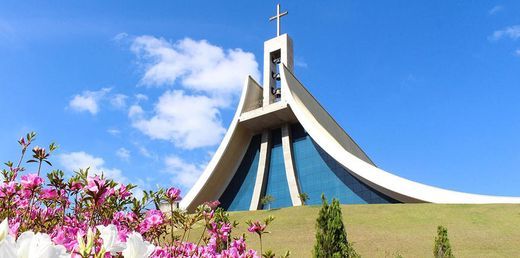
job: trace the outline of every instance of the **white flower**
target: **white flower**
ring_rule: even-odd
[[[0,222],[0,242],[7,238],[9,235],[9,231],[8,222],[7,218],[3,220],[1,224]]]
[[[95,234],[93,230],[89,227],[87,232],[86,235],[87,241],[84,240],[83,237],[80,232],[77,233],[78,251],[82,256],[84,256],[91,253],[92,249],[94,245],[94,240]]]
[[[66,253],[66,248],[61,245],[54,245],[51,240],[50,236],[46,234],[38,233],[34,234],[32,231],[28,231],[21,234],[16,242],[17,252],[17,258],[44,258],[69,257],[69,254]]]
[[[17,247],[18,251],[17,250],[18,257],[29,257],[29,251],[32,240],[34,238],[34,234],[32,231],[28,231],[23,233],[18,237],[17,243]]]
[[[0,257],[15,257],[16,255],[16,246],[13,238],[9,233],[9,229],[7,219],[4,219],[0,225]]]
[[[125,248],[125,243],[119,241],[118,238],[118,232],[116,226],[112,224],[111,224],[107,226],[99,225],[96,227],[100,233],[100,236],[103,241],[103,245],[102,246],[106,252],[110,252],[112,255],[116,255],[119,252],[123,251]]]
[[[146,258],[150,256],[154,250],[155,246],[146,241],[144,241],[142,237],[139,233],[135,232],[131,232],[128,236],[126,244],[126,248],[124,249],[122,253],[124,257],[125,258]]]
[[[13,239],[6,239],[8,238],[5,239],[0,241],[0,257],[16,257],[16,245]]]

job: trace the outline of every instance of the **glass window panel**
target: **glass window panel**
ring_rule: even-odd
[[[269,195],[273,196],[274,200],[270,205],[270,208],[276,208],[287,207],[292,206],[292,202],[290,196],[285,169],[282,145],[281,134],[281,129],[276,129],[271,131],[271,147],[269,167],[265,192],[265,195]],[[267,209],[268,207],[266,204],[262,209]]]
[[[261,135],[254,135],[241,163],[230,183],[219,200],[223,208],[230,211],[243,210],[249,210],[254,188],[258,166],[260,149]]]
[[[296,173],[301,192],[306,193],[309,197],[308,204],[321,204],[321,195],[324,194],[327,199],[337,198],[341,203],[346,204],[388,203],[396,203],[397,201],[373,189],[356,178],[346,169],[318,146],[306,132],[300,124],[295,124],[291,126],[293,150],[293,155]]]

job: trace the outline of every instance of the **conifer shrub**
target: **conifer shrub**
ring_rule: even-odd
[[[270,210],[271,210],[271,203],[274,202],[274,197],[271,195],[265,195],[265,196],[261,198],[260,203],[261,203],[263,207],[267,206],[267,209]]]
[[[447,230],[448,229],[442,226],[438,226],[437,231],[437,236],[435,239],[434,247],[433,252],[435,258],[454,258],[448,236]]]
[[[333,199],[330,205],[328,203],[324,195],[322,195],[322,208],[320,209],[316,224],[316,241],[313,253],[313,257],[320,258],[337,258],[335,257],[349,258],[360,257],[355,251],[347,239],[347,234],[342,218],[342,213],[339,201],[337,199]]]
[[[309,199],[309,197],[307,193],[300,193],[302,194],[298,194],[300,195],[298,196],[300,200],[302,203],[302,205],[306,205]]]

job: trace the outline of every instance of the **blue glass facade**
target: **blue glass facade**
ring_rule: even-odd
[[[240,165],[231,181],[219,200],[223,208],[230,211],[243,210],[249,210],[257,174],[261,139],[261,135],[254,135]]]
[[[309,196],[308,204],[313,205],[321,204],[321,195],[325,194],[328,199],[337,198],[343,204],[399,203],[397,201],[377,191],[356,178],[352,174],[317,145],[300,124],[292,124],[291,128],[294,165],[300,192],[305,193]],[[241,163],[231,181],[219,200],[223,208],[230,211],[249,210],[255,184],[258,167],[261,139],[261,135],[254,135]],[[270,208],[278,208],[292,206],[285,169],[281,135],[281,129],[271,130],[271,140],[267,174],[262,196],[269,195],[274,196],[274,201],[270,204]],[[268,209],[267,205],[261,209]]]
[[[309,197],[308,204],[320,204],[322,192],[328,199],[337,198],[342,204],[360,204],[383,203],[395,203],[398,202],[378,192],[357,179],[353,176],[335,160],[316,144],[299,123],[291,126],[293,146],[293,156],[296,173],[301,193],[306,193]]]
[[[267,182],[265,190],[265,195],[270,195],[274,197],[274,201],[270,204],[270,208],[276,208],[292,206],[292,202],[290,197],[284,163],[281,135],[281,129],[271,130],[271,145],[269,167],[267,178]],[[269,208],[266,206],[262,208],[264,209]]]

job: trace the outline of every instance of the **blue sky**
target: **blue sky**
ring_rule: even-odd
[[[266,21],[275,11],[275,2],[186,1],[110,2],[75,1],[45,4],[38,2],[1,1],[0,6],[0,113],[0,156],[3,161],[17,159],[17,138],[29,131],[38,131],[40,145],[55,141],[61,146],[53,159],[56,167],[69,171],[89,165],[127,182],[138,183],[145,188],[153,188],[156,184],[180,186],[186,191],[196,178],[217,147],[234,113],[244,76],[252,73],[258,80],[263,42],[275,35],[275,24]],[[520,195],[520,46],[520,3],[516,1],[373,1],[332,1],[322,2],[284,1],[281,8],[290,12],[283,20],[281,29],[294,39],[296,74],[304,84],[379,166],[402,177],[445,188],[484,194]]]

